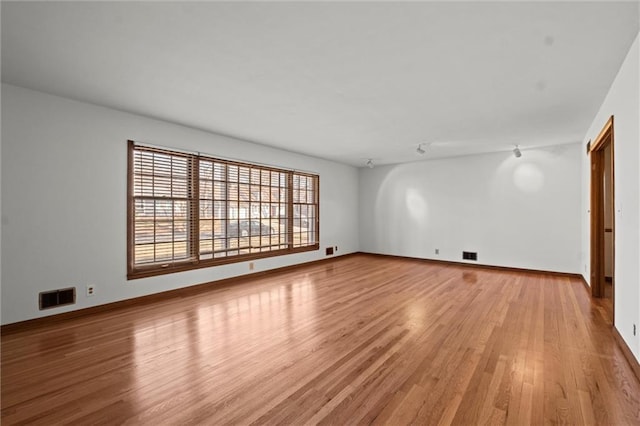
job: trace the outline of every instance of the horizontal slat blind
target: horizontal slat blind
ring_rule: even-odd
[[[303,247],[317,242],[317,229],[316,225],[318,218],[318,213],[317,209],[318,203],[318,181],[317,176],[293,173],[293,219],[292,238],[293,247]]]
[[[200,215],[199,220],[200,259],[218,258],[287,249],[287,204],[288,194],[286,184],[286,173],[254,166],[242,166],[201,158],[199,162]]]
[[[210,157],[136,145],[130,141],[129,202],[129,278],[170,272],[178,265],[180,270],[283,254],[318,248],[319,221],[318,216],[318,176],[251,164],[217,159]]]
[[[133,154],[133,204],[134,240],[133,265],[159,264],[164,267],[177,263],[194,260],[193,240],[194,214],[195,201],[193,191],[191,175],[193,167],[193,158],[187,155],[167,153],[144,147],[135,147]]]

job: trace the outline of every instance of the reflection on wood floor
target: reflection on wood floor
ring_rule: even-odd
[[[355,255],[208,289],[199,289],[166,299],[2,335],[2,424],[121,424],[312,424],[316,423],[443,424],[640,424],[640,386],[615,342],[602,305],[591,301],[580,280],[543,274],[507,272],[366,255]]]

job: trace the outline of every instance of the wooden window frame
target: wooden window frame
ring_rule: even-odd
[[[128,145],[127,190],[127,276],[129,280],[228,264],[309,251],[319,250],[319,176],[315,174],[217,158],[197,153],[187,153],[136,143],[129,139]],[[286,201],[278,203],[286,206],[286,232],[276,234],[280,237],[285,236],[284,242],[269,247],[283,246],[287,247],[256,252],[228,254],[232,251],[241,251],[240,247],[228,250],[225,245],[225,257],[203,258],[200,240],[201,211],[200,206],[201,201],[207,201],[216,202],[212,185],[211,198],[201,199],[200,184],[202,180],[199,169],[201,161],[216,163],[254,170],[259,170],[262,176],[263,171],[285,174],[286,178]],[[189,158],[191,165],[188,186],[193,198],[190,211],[189,241],[187,242],[188,258],[163,262],[140,264],[135,264],[135,202],[139,197],[134,194],[134,154],[136,149]],[[307,231],[307,238],[311,235],[315,237],[312,243],[301,246],[294,246],[294,209],[293,184],[294,174],[312,179],[314,199],[311,204],[315,206],[315,216],[313,220],[312,231]],[[259,245],[249,248],[262,250],[267,246],[263,245],[261,232]],[[228,192],[223,201],[226,206],[226,215],[228,212]],[[248,220],[250,225],[254,217],[249,213],[249,217],[237,220]],[[229,242],[230,238],[225,230],[225,244]],[[212,226],[212,251],[214,246],[213,225]],[[259,187],[273,187],[270,185],[263,185],[261,180]],[[225,188],[231,182],[225,178]],[[229,225],[228,218],[224,220],[225,227]],[[257,235],[249,235],[250,239]],[[252,199],[248,204],[254,204]],[[268,217],[271,222],[274,217]],[[262,224],[262,212],[260,218]]]

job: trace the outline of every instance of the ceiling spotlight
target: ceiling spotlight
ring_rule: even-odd
[[[522,154],[517,144],[513,151],[514,154],[516,158],[520,158],[522,155]]]
[[[424,144],[419,144],[416,150],[416,152],[420,155],[424,155],[426,152],[426,150],[422,148],[422,145]]]
[[[368,161],[366,163],[367,167],[371,169],[374,168],[374,164],[372,160],[373,159],[368,159]]]

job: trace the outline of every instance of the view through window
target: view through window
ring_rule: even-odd
[[[317,175],[245,163],[217,159],[197,154],[189,154],[139,145],[129,140],[129,188],[128,221],[129,225],[128,276],[134,278],[265,257],[318,249],[319,222],[318,218],[319,180]]]

